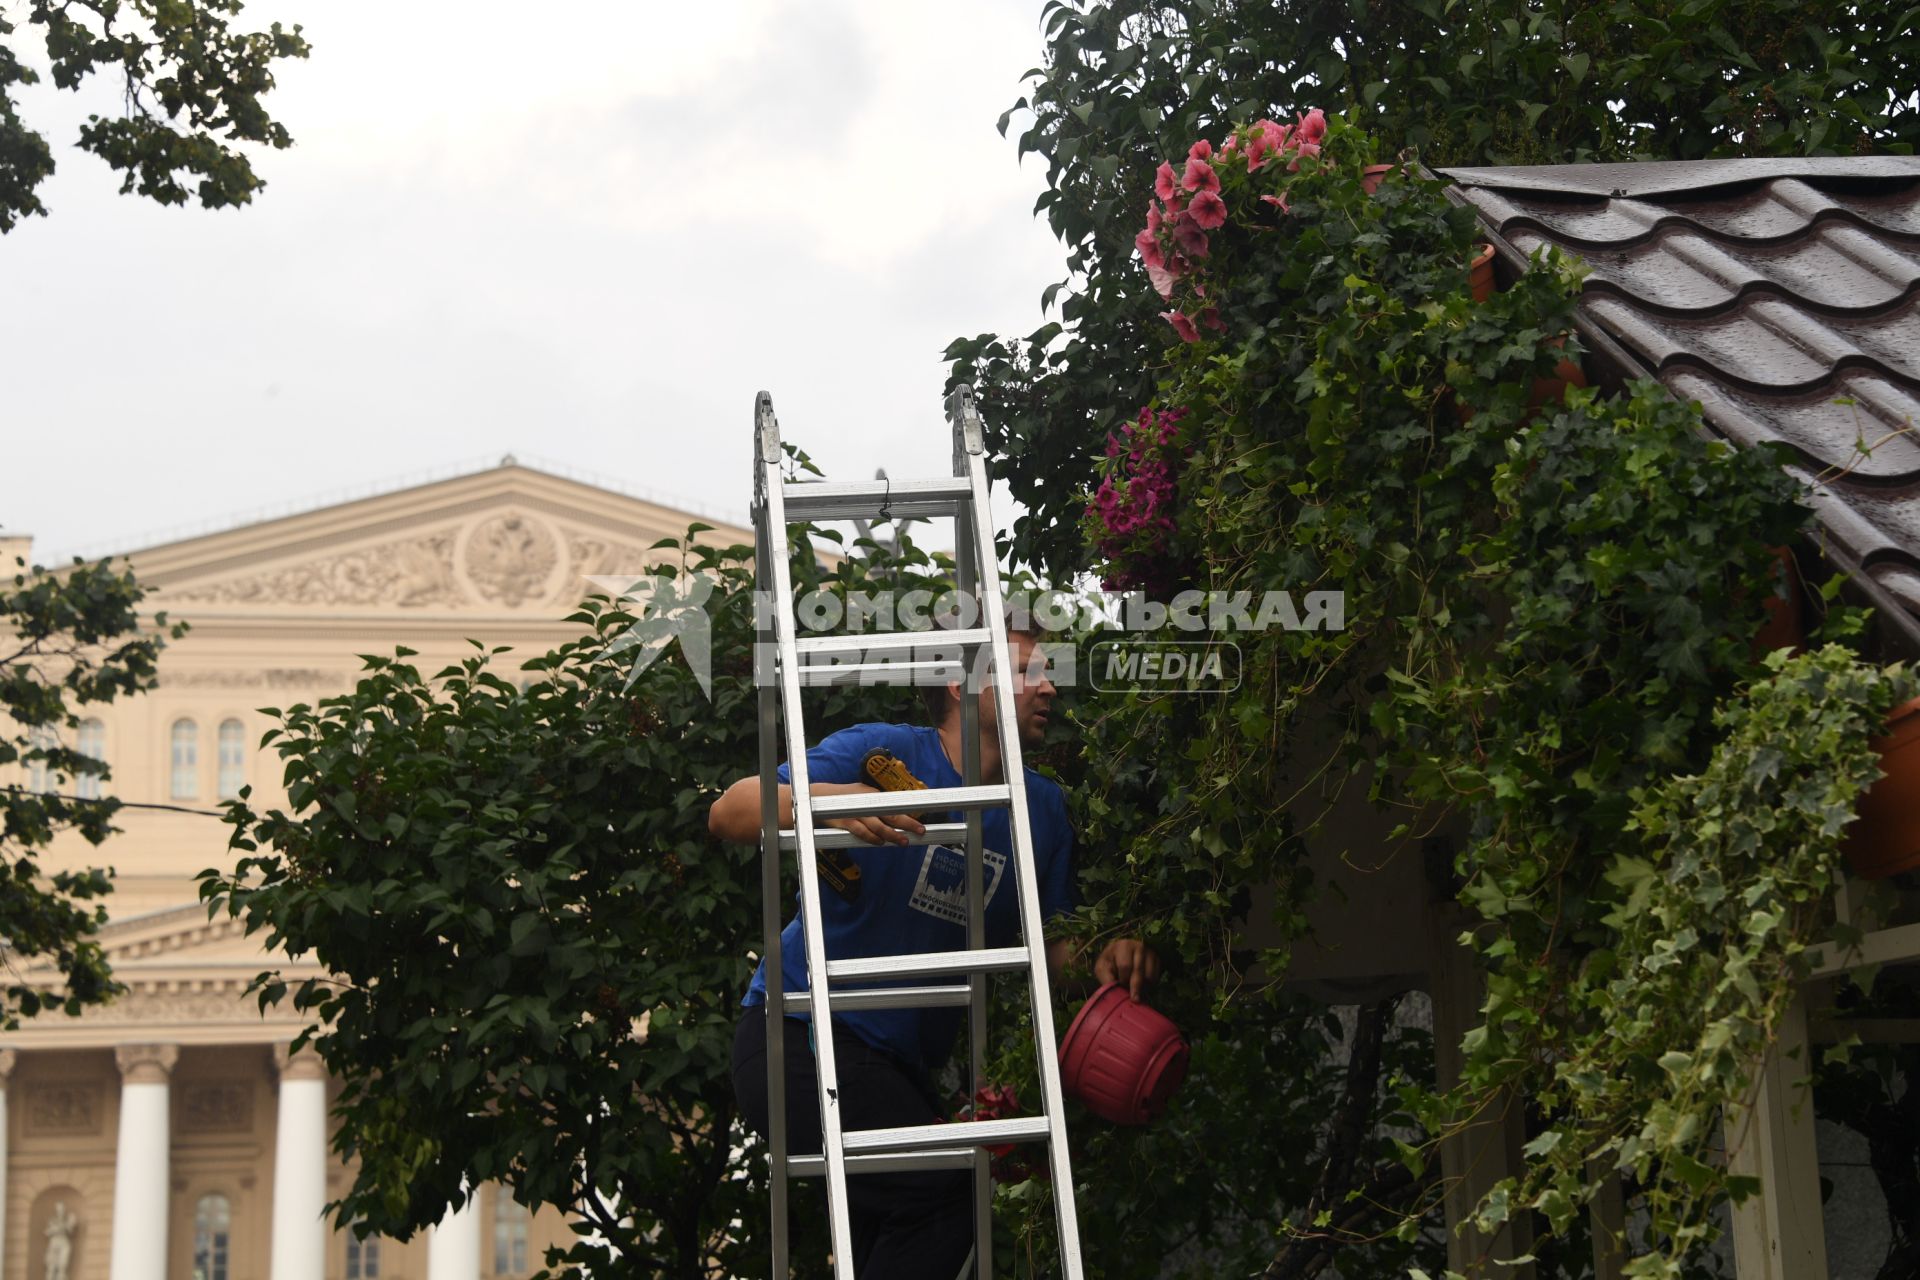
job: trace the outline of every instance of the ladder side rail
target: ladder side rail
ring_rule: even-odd
[[[781,852],[777,773],[778,695],[772,667],[773,635],[763,604],[770,599],[768,567],[774,557],[764,491],[764,468],[755,466],[755,672],[758,700],[758,762],[761,804],[762,919],[765,996],[770,1215],[773,1278],[784,1280],[789,1273],[788,1197],[789,1157],[787,1142],[784,1030],[785,1014],[782,932],[784,913],[780,884]],[[774,456],[779,454],[777,435],[772,440]]]
[[[804,941],[809,977],[823,1147],[828,1183],[828,1211],[836,1280],[855,1280],[847,1192],[840,1095],[830,1013],[823,919],[819,897],[813,817],[798,666],[791,566],[786,554],[776,554],[770,567],[774,585],[773,608],[781,702],[787,748]],[[768,524],[782,530],[781,547],[791,548],[778,457],[766,458],[763,431],[762,471]],[[772,420],[770,402],[765,408],[766,419]]]
[[[991,522],[983,434],[969,385],[961,385],[951,396],[949,413],[962,440],[974,499],[974,544],[978,560],[983,609],[996,624],[992,675],[1004,781],[1010,790],[1009,819],[1017,873],[1016,884],[1023,934],[1036,960],[1028,966],[1037,1064],[1049,1134],[1048,1153],[1054,1188],[1061,1259],[1068,1280],[1084,1280],[1071,1167],[1064,1123],[1064,1101],[1059,1077],[1058,1047],[1044,954],[1044,924],[1038,894],[1034,847],[1013,694],[1010,647],[1004,624],[1004,600],[998,573],[998,554]]]
[[[982,778],[977,670],[982,659],[989,658],[997,644],[1004,643],[1003,622],[983,618],[990,639],[987,645],[963,651],[960,708],[963,786],[980,785]],[[966,814],[967,947],[976,953],[986,947],[985,917],[983,811],[971,808]],[[968,1033],[969,1055],[969,1097],[976,1108],[985,1084],[988,974],[977,970],[969,975]],[[974,1160],[975,1253],[977,1280],[992,1280],[992,1213],[993,1191],[990,1153],[977,1147]],[[978,607],[978,566],[973,543],[974,503],[955,516],[956,544],[956,583],[960,598]],[[957,429],[954,460],[956,473],[964,472],[966,454]]]

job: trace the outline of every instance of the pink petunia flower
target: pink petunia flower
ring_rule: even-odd
[[[1178,176],[1170,163],[1163,162],[1156,171],[1155,190],[1158,197],[1163,201],[1172,201],[1178,188]]]
[[[1181,252],[1191,259],[1202,259],[1208,256],[1209,243],[1203,229],[1188,215],[1183,214],[1175,224],[1172,235]]]
[[[1171,264],[1155,264],[1150,262],[1145,265],[1150,281],[1163,300],[1171,300],[1174,285],[1180,277],[1180,273],[1174,269]]]
[[[1156,267],[1164,268],[1165,264],[1164,250],[1157,236],[1150,230],[1143,230],[1136,235],[1135,244],[1144,264],[1151,270]]]
[[[1228,214],[1227,207],[1217,192],[1203,190],[1196,193],[1191,201],[1188,212],[1194,223],[1202,229],[1213,229],[1225,224]]]
[[[1206,139],[1202,138],[1190,146],[1189,159],[1194,160],[1206,161],[1212,156],[1213,152],[1212,144]]]
[[[1290,212],[1285,192],[1278,195],[1261,195],[1260,200],[1264,203],[1276,206],[1283,213]]]
[[[1163,224],[1159,204],[1150,202],[1147,214],[1146,227],[1147,231],[1157,234]]]
[[[1299,171],[1299,159],[1317,157],[1320,153],[1321,149],[1318,143],[1308,141],[1298,143],[1296,150],[1296,157],[1289,165],[1289,171]]]
[[[1275,124],[1272,120],[1262,120],[1253,126],[1248,139],[1247,150],[1249,172],[1257,171],[1270,157],[1284,149],[1290,132],[1287,126]]]
[[[1323,139],[1327,129],[1327,124],[1323,111],[1318,108],[1313,108],[1300,119],[1299,127],[1300,133],[1306,142],[1317,144]]]
[[[1220,188],[1219,179],[1211,165],[1205,159],[1191,158],[1187,162],[1181,184],[1186,191],[1203,191],[1218,192]]]
[[[1178,311],[1168,311],[1161,314],[1174,328],[1184,342],[1198,342],[1201,336],[1190,318]]]
[[[1215,332],[1224,331],[1226,327],[1216,307],[1207,307],[1197,317],[1199,324]]]

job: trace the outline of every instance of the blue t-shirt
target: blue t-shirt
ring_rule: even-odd
[[[827,956],[834,960],[965,949],[966,863],[964,851],[942,845],[878,846],[859,843],[845,851],[860,868],[860,891],[853,902],[819,884]],[[870,722],[835,733],[807,751],[811,781],[846,784],[861,781],[860,764],[869,751],[880,746],[896,754],[915,777],[932,789],[963,786],[934,728]],[[949,1055],[966,1013],[964,1007],[837,1012],[835,1020],[872,1045],[909,1063],[935,1068]],[[1031,769],[1024,771],[1043,919],[1071,911],[1075,904],[1072,868],[1072,833],[1062,788]],[[987,946],[1015,946],[1020,933],[1008,809],[995,808],[982,812]],[[783,984],[789,992],[810,989],[801,920],[797,914],[782,931]],[[766,1003],[764,960],[742,1003],[751,1007]],[[925,822],[957,820],[956,816],[925,813]],[[780,765],[780,782],[791,782],[787,764]],[[903,810],[911,793],[902,793]]]

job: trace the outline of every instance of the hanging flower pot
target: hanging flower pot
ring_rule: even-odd
[[[1789,548],[1777,547],[1773,549],[1774,567],[1772,588],[1764,601],[1766,619],[1754,640],[1755,656],[1779,649],[1797,652],[1803,647],[1805,635],[1803,591],[1797,565]]]
[[[1365,192],[1371,195],[1377,191],[1386,174],[1392,172],[1400,166],[1393,164],[1377,164],[1367,166],[1363,169],[1362,178],[1362,185]]]
[[[1529,414],[1547,405],[1561,402],[1569,386],[1585,387],[1588,383],[1583,371],[1577,363],[1569,359],[1561,359],[1550,377],[1533,378],[1528,397]],[[1470,264],[1470,286],[1473,299],[1477,304],[1490,300],[1497,288],[1494,267],[1494,245],[1482,242],[1477,247],[1476,255]],[[1455,400],[1455,412],[1463,424],[1471,418],[1474,411],[1471,406]],[[1565,337],[1552,339],[1551,346],[1564,349]]]
[[[1470,287],[1474,303],[1483,303],[1489,300],[1495,291],[1496,282],[1493,265],[1494,245],[1483,242],[1476,246],[1476,254],[1470,264]]]
[[[1848,828],[1841,848],[1852,873],[1865,879],[1879,879],[1920,867],[1920,698],[1902,705],[1888,716],[1888,734],[1874,740],[1884,776],[1862,796],[1856,820]]]

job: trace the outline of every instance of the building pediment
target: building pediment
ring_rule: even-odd
[[[684,537],[693,518],[686,512],[509,462],[493,469],[134,552],[129,558],[160,606],[202,616],[212,611],[499,615],[561,617],[591,591],[588,576],[645,572],[677,554],[656,546],[662,539]],[[752,542],[749,529],[717,524],[696,536],[710,546]]]
[[[220,914],[209,920],[205,904],[191,903],[108,923],[97,935],[124,993],[71,1019],[51,1010],[27,1021],[5,1038],[12,1047],[77,1047],[145,1038],[177,1043],[282,1042],[305,1021],[286,1002],[262,1012],[247,987],[260,972],[275,969],[292,984],[326,972],[312,962],[294,962],[265,948],[265,933],[246,934],[243,922]],[[26,980],[57,988],[57,974],[49,964],[26,968]]]

